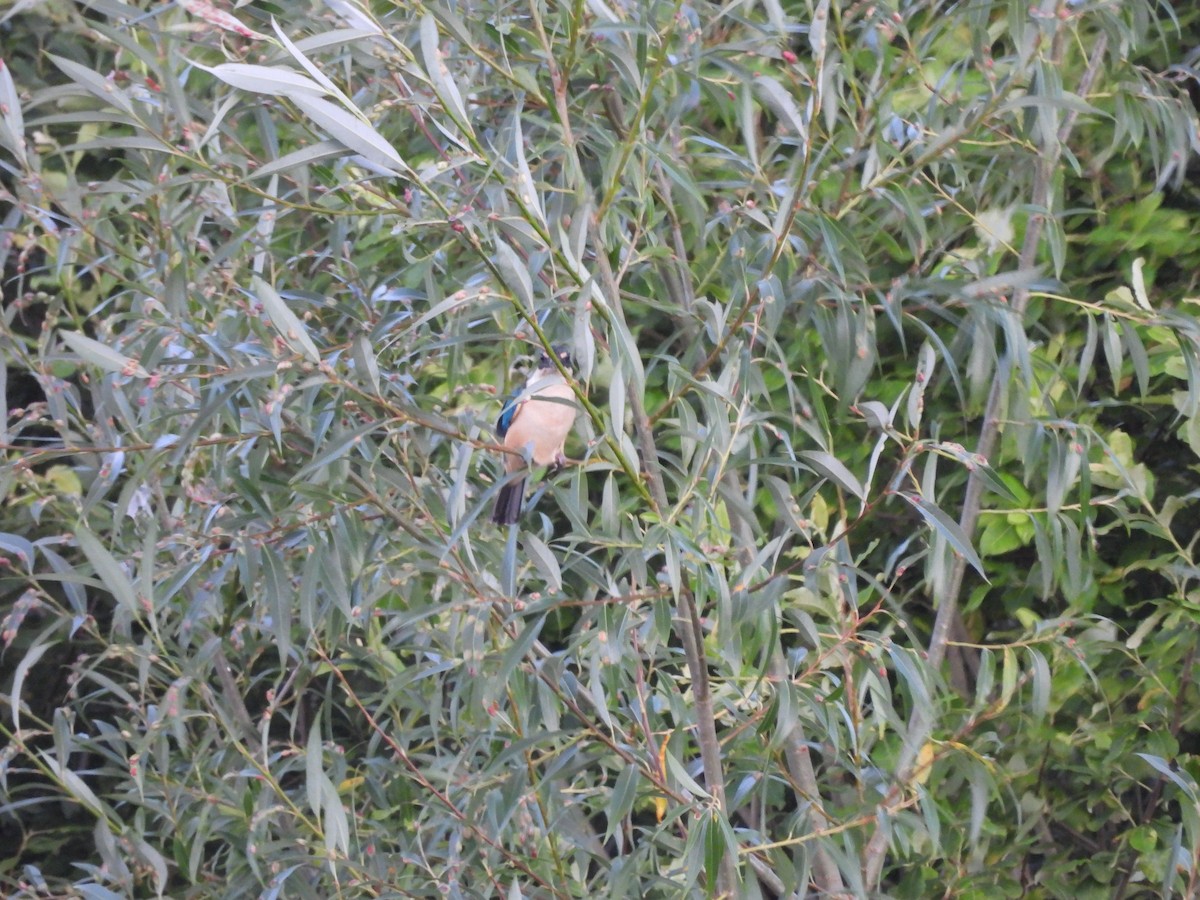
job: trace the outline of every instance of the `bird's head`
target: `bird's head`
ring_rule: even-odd
[[[573,360],[570,353],[564,345],[553,345],[552,350],[565,369],[569,371],[573,371]],[[538,366],[538,370],[551,370],[555,369],[554,361],[544,352],[539,355]]]

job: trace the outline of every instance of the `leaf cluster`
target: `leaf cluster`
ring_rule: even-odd
[[[0,643],[0,881],[8,896],[805,896],[1120,896],[1197,891],[1197,498],[1192,487],[1200,445],[1200,325],[1195,310],[1197,116],[1187,93],[1200,14],[1155,3],[939,2],[416,4],[351,0],[296,6],[46,0],[5,11],[0,100],[5,424],[0,435]],[[535,479],[521,525],[501,531],[485,521],[504,475],[491,423],[507,390],[553,342],[572,347],[579,417],[567,469]]]

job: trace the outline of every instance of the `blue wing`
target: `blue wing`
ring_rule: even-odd
[[[524,388],[518,388],[507,398],[496,424],[496,432],[499,438],[504,439],[521,405],[518,399],[523,392]]]

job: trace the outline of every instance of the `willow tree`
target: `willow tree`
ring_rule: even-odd
[[[17,849],[0,870],[9,897],[73,890],[85,896],[722,896],[1124,894],[1133,886],[1193,893],[1200,883],[1196,687],[1195,453],[1200,452],[1200,332],[1193,310],[1200,248],[1187,169],[1199,140],[1188,88],[1199,13],[1146,2],[664,3],[239,4],[46,0],[9,9],[0,79],[7,420],[2,441],[4,642],[0,844]],[[554,343],[572,351],[577,419],[566,468],[539,476],[516,527],[495,528],[486,513],[506,476],[492,424],[502,397]]]

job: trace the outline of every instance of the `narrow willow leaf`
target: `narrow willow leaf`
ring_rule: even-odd
[[[163,897],[168,875],[166,860],[161,853],[144,840],[134,837],[133,844],[135,852],[140,861],[150,868],[154,875],[155,892],[158,897]]]
[[[946,540],[985,580],[990,582],[985,572],[981,561],[969,540],[955,521],[939,507],[931,503],[922,497],[904,492],[898,494],[920,512],[930,526]]]
[[[252,279],[251,290],[263,306],[271,323],[289,347],[315,364],[321,361],[320,353],[303,323],[271,285],[255,274]]]
[[[1164,610],[1159,610],[1143,620],[1125,642],[1126,647],[1136,651],[1150,634],[1157,632],[1164,614]]]
[[[509,680],[532,648],[546,621],[546,616],[544,615],[527,624],[515,641],[506,649],[495,677],[489,685],[489,690],[485,693],[490,699],[498,696],[504,691]]]
[[[64,152],[77,152],[100,151],[110,153],[114,150],[141,150],[159,152],[163,151],[163,144],[160,139],[142,136],[117,136],[105,135],[104,137],[93,141],[86,141],[67,145],[61,148]]]
[[[818,58],[817,79],[819,85],[818,94],[825,126],[831,134],[837,126],[837,116],[842,103],[838,83],[838,78],[841,71],[840,56],[836,50],[832,53],[828,52],[828,44],[826,41],[826,55],[822,58]]]
[[[718,883],[720,869],[725,856],[736,844],[727,844],[724,830],[720,827],[721,817],[715,810],[709,814],[709,821],[705,837],[705,868],[708,884],[713,885]]]
[[[995,656],[992,650],[985,648],[980,651],[975,689],[975,706],[982,708],[986,706],[991,696],[995,678]]]
[[[1063,586],[1068,595],[1077,596],[1083,593],[1091,577],[1091,571],[1085,567],[1084,562],[1080,529],[1074,520],[1065,516],[1059,516],[1064,532],[1064,547],[1066,558],[1066,577],[1063,581]],[[1145,496],[1144,484],[1139,479],[1130,483],[1140,496]],[[1139,476],[1145,471],[1139,468],[1135,473]]]
[[[517,539],[518,528],[515,524],[507,529],[506,543],[501,566],[501,583],[506,596],[511,596],[515,594],[516,561],[518,548]]]
[[[344,146],[338,141],[322,141],[284,155],[255,169],[250,173],[249,178],[254,179],[271,176],[301,166],[344,155],[345,151]]]
[[[1122,321],[1120,324],[1124,346],[1128,355],[1136,377],[1140,394],[1144,397],[1149,393],[1150,371],[1150,365],[1149,358],[1144,345],[1135,327],[1128,322]]]
[[[1028,651],[1032,666],[1031,689],[1031,708],[1035,719],[1043,719],[1048,709],[1052,682],[1051,671],[1044,655],[1031,647]]]
[[[624,433],[626,429],[626,396],[625,369],[624,365],[613,365],[609,396],[609,418],[613,434]]]
[[[306,94],[316,97],[324,97],[327,93],[326,89],[309,77],[284,66],[267,66],[236,63],[225,63],[210,68],[197,63],[191,63],[198,68],[207,71],[222,81],[240,90],[267,95],[293,97],[298,94]]]
[[[420,40],[422,55],[426,70],[435,92],[443,106],[453,119],[456,125],[469,134],[473,135],[461,94],[443,59],[439,45],[439,33],[436,19],[433,14],[427,12],[422,18],[420,24]]]
[[[322,826],[324,833],[326,852],[332,854],[335,850],[343,859],[349,851],[350,837],[349,823],[345,808],[337,789],[326,773],[322,772],[320,776],[323,799],[322,810]]]
[[[322,729],[320,721],[315,721],[310,729],[305,752],[305,768],[306,772],[305,789],[308,806],[314,815],[320,816],[322,807],[321,777],[324,773]]]
[[[696,798],[708,798],[709,794],[686,770],[682,764],[672,752],[668,751],[665,755],[666,767],[669,773],[679,787],[687,791]]]
[[[1076,392],[1082,394],[1085,386],[1092,373],[1092,366],[1098,342],[1098,330],[1095,316],[1088,314],[1086,318],[1086,335],[1083,348],[1080,353],[1078,365],[1078,376],[1076,384]]]
[[[738,575],[736,581],[731,584],[731,588],[735,591],[744,591],[750,588],[752,580],[757,573],[770,559],[773,563],[765,568],[764,575],[768,575],[775,571],[774,558],[785,540],[784,536],[780,536],[767,543],[743,569]]]
[[[825,451],[801,451],[797,455],[819,474],[827,478],[860,500],[866,500],[866,493],[865,489],[858,480],[846,467],[843,463],[831,454]]]
[[[1143,759],[1161,774],[1170,780],[1183,791],[1191,803],[1195,804],[1200,802],[1200,794],[1197,790],[1197,784],[1189,777],[1185,779],[1186,772],[1182,772],[1173,767],[1163,757],[1141,752],[1135,754]]]
[[[784,11],[782,4],[777,0],[764,0],[763,5],[772,28],[777,32],[779,41],[788,41],[788,35],[794,30],[794,26]]]
[[[339,47],[347,44],[358,45],[362,43],[363,39],[377,36],[382,33],[381,28],[361,13],[353,19],[355,27],[340,28],[330,31],[310,36],[294,42],[293,46],[302,53]],[[349,0],[342,0],[334,11],[347,18],[346,11],[356,8]],[[334,3],[330,3],[330,7],[334,9]]]
[[[698,888],[701,874],[705,871],[708,842],[708,831],[712,824],[709,816],[701,815],[688,829],[687,839],[684,846],[684,858],[686,862],[685,875],[681,882],[677,881],[676,884],[681,896],[695,896],[701,893]],[[710,892],[709,896],[717,896]],[[715,877],[712,883],[716,884]]]
[[[590,669],[588,687],[594,709],[606,727],[610,729],[614,727],[609,710],[609,706],[603,682],[603,667],[597,655],[593,659]]]
[[[355,364],[355,369],[364,385],[379,395],[381,388],[380,371],[370,338],[365,334],[359,334],[353,342],[352,353]]]
[[[265,189],[266,196],[263,200],[261,208],[256,224],[255,230],[258,248],[254,255],[252,263],[252,269],[255,274],[260,275],[264,272],[269,257],[267,248],[271,246],[271,238],[274,233],[278,218],[276,198],[278,194],[278,176],[272,176]]]
[[[605,811],[607,826],[604,838],[606,843],[621,831],[623,822],[632,810],[641,778],[639,767],[631,764],[624,767],[618,776]]]
[[[98,73],[77,62],[52,54],[46,54],[59,69],[78,85],[102,101],[117,108],[126,113],[132,113],[133,107],[126,91],[116,86],[115,82],[102,76]]]
[[[1066,465],[1063,442],[1051,442],[1046,471],[1046,508],[1051,515],[1057,515],[1067,491],[1071,485],[1066,476]]]
[[[990,785],[986,777],[986,773],[982,766],[975,765],[970,767],[968,778],[970,789],[971,804],[968,834],[968,846],[975,847],[980,838],[991,791]]]
[[[921,668],[916,664],[914,654],[908,649],[889,642],[886,649],[898,677],[908,687],[914,704],[919,707],[926,710],[933,708],[928,686]]]
[[[81,804],[100,820],[104,820],[106,816],[105,806],[93,791],[79,775],[70,768],[59,764],[58,760],[48,752],[43,750],[38,752],[45,764],[60,782],[73,799]]]
[[[10,70],[0,57],[0,145],[9,149],[23,167],[27,161],[25,150],[23,114],[19,97]]]
[[[1034,530],[1034,542],[1039,562],[1038,567],[1041,578],[1041,595],[1043,599],[1049,599],[1052,595],[1054,588],[1054,575],[1061,562],[1061,552],[1054,552],[1060,548],[1051,546],[1051,538],[1043,526],[1041,518],[1035,515],[1031,515],[1030,520]]]
[[[317,472],[343,457],[360,442],[363,436],[379,428],[379,422],[368,422],[354,429],[335,434],[320,449],[291,479],[292,484],[301,483],[309,479]]]
[[[559,593],[563,590],[562,579],[562,574],[557,560],[552,550],[534,534],[526,533],[524,537],[524,546],[531,560],[547,583],[548,587],[555,593]]]
[[[645,378],[645,371],[638,345],[622,315],[618,312],[612,319],[612,329],[615,339],[614,349],[620,351],[614,354],[614,365],[622,367],[625,378],[626,390],[633,392],[635,397],[644,398],[646,389]]]
[[[527,158],[521,122],[522,109],[519,105],[514,111],[512,119],[513,143],[513,154],[516,161],[517,175],[515,190],[517,198],[524,209],[533,213],[542,227],[546,228],[546,220],[537,188],[534,182]]]
[[[123,567],[95,535],[80,524],[75,527],[75,540],[92,566],[98,579],[117,601],[136,618],[141,612],[134,585]]]
[[[751,165],[758,168],[760,164],[759,159],[758,136],[758,123],[753,98],[751,83],[747,83],[742,86],[740,94],[740,101],[738,106],[740,131],[743,142],[743,150]],[[779,228],[775,233],[780,234]]]
[[[931,846],[931,852],[939,854],[944,852],[941,843],[941,824],[937,806],[937,801],[923,785],[918,785],[915,790],[922,815],[922,820],[925,826],[926,834]],[[924,772],[929,773],[929,767],[927,763],[924,767]]]
[[[497,239],[494,261],[504,283],[514,294],[520,303],[531,316],[536,312],[534,300],[532,279],[527,265],[512,247],[503,240]]]
[[[294,602],[295,598],[290,579],[283,562],[278,555],[278,549],[272,546],[264,546],[260,556],[264,577],[262,587],[264,593],[265,607],[270,613],[270,633],[273,635],[281,666],[286,667],[292,650],[292,629]]]
[[[933,346],[926,340],[918,352],[918,358],[914,380],[914,384],[908,395],[906,410],[906,416],[910,429],[915,432],[919,430],[923,414],[925,392],[933,377],[936,368],[937,356]]]
[[[1137,257],[1132,264],[1131,282],[1134,296],[1139,306],[1150,313],[1154,311],[1147,294],[1143,272],[1145,261],[1143,257]]]
[[[27,571],[32,571],[35,549],[34,544],[22,536],[0,532],[0,549],[15,556]]]
[[[1122,343],[1118,326],[1109,315],[1105,314],[1103,320],[1103,348],[1105,352],[1105,358],[1109,368],[1114,392],[1119,394],[1123,366]]]
[[[83,360],[105,370],[127,376],[135,376],[141,378],[149,378],[149,372],[136,361],[105,344],[77,332],[61,332],[60,335],[66,344]]]
[[[326,100],[301,93],[290,96],[291,101],[318,126],[349,149],[370,161],[396,171],[403,171],[407,168],[403,160],[389,142],[370,125],[338,106]]]
[[[1034,287],[1042,277],[1042,271],[1037,266],[1006,271],[978,279],[963,286],[960,291],[969,298],[992,297]]]
[[[271,21],[272,27],[278,39],[294,60],[301,65],[317,85],[334,97],[351,112],[365,122],[365,118],[349,98],[294,44],[282,30],[272,15]]]
[[[1016,654],[1011,647],[1005,646],[1003,650],[1003,662],[1001,682],[1001,692],[997,709],[1002,710],[1008,706],[1015,692],[1019,673],[1019,667]]]
[[[809,43],[818,66],[821,67],[827,50],[827,38],[830,0],[819,0],[814,10],[809,29]]]
[[[1077,94],[1056,87],[1052,95],[1040,93],[1036,95],[1020,95],[1008,100],[997,109],[999,113],[1023,108],[1067,110],[1092,116],[1106,116],[1104,111],[1088,103]]]
[[[20,732],[21,728],[20,715],[22,708],[22,702],[21,697],[25,680],[29,672],[37,663],[49,648],[54,645],[53,641],[44,640],[39,641],[26,650],[16,667],[13,674],[10,691],[6,699],[10,707],[14,730]]]
[[[793,97],[779,81],[767,75],[759,75],[753,82],[755,92],[766,106],[787,126],[790,131],[802,140],[807,138],[807,131],[803,117]]]
[[[886,430],[893,426],[895,411],[891,410],[882,403],[877,401],[860,401],[856,406],[857,411],[861,414],[870,428],[874,430]]]

